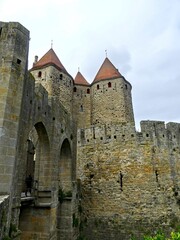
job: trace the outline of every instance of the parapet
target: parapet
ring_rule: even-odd
[[[180,132],[180,123],[175,123],[171,122],[166,124],[165,123],[164,121],[152,121],[146,120],[148,121],[141,121],[140,126],[141,124],[141,132],[139,133],[139,137],[141,134],[141,140],[143,141],[147,141],[149,138],[149,141],[152,141],[154,145],[166,145],[170,146],[170,144],[169,143],[177,145],[179,144]]]
[[[125,124],[112,124],[96,126],[91,126],[90,128],[80,129],[78,131],[78,146],[82,146],[94,144],[105,144],[116,141],[114,142],[121,144],[129,142],[133,142],[139,145],[149,144],[153,146],[156,146],[164,148],[168,146],[171,148],[178,147],[180,142],[180,123],[167,123],[166,125],[164,121],[152,121],[146,120],[148,121],[141,121],[141,132],[137,132],[132,124],[127,123]]]
[[[4,22],[0,21],[0,29],[5,27],[6,28],[12,29],[15,28],[17,29],[26,35],[29,36],[29,30],[28,30],[22,25],[18,22]]]
[[[106,143],[116,141],[127,141],[134,138],[136,133],[134,125],[133,125],[129,123],[125,124],[117,124],[119,125],[111,124],[98,125],[93,125],[89,128],[82,129],[78,129],[78,144],[79,146],[83,145],[87,145],[97,143]]]

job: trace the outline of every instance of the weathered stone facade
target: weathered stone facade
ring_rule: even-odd
[[[179,197],[180,171],[180,124],[176,123],[165,124],[159,121],[141,121],[141,132],[136,131],[135,126],[131,95],[131,84],[124,78],[107,58],[102,65],[93,82],[89,84],[80,73],[74,81],[51,48],[38,62],[37,57],[31,70],[27,70],[29,32],[18,23],[0,23],[0,142],[0,238],[2,239],[9,235],[13,239],[48,239],[52,240],[59,239],[91,239],[115,239],[126,240],[135,235],[140,240],[143,234],[163,228],[167,232],[176,227],[180,222]],[[33,179],[32,192],[28,191],[25,180],[30,174]]]
[[[82,225],[84,225],[84,236],[91,236],[87,239],[129,239],[134,234],[140,240],[143,234],[153,232],[162,228],[167,231],[179,224],[179,179],[179,134],[177,135],[180,125],[172,123],[168,124],[166,129],[163,122],[150,122],[148,121],[141,124],[142,132],[136,132],[132,126],[120,126],[115,125],[105,126],[86,129],[82,139],[81,131],[78,134],[78,175],[81,180],[81,190],[82,198],[81,203],[83,211]],[[92,138],[94,131],[95,139]]]

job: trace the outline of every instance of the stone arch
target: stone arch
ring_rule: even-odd
[[[27,144],[27,155],[26,170],[27,174],[33,175],[34,184],[32,194],[27,194],[26,198],[21,197],[21,205],[19,219],[19,228],[21,231],[21,239],[34,239],[34,234],[36,231],[37,239],[46,238],[51,230],[48,228],[51,217],[51,208],[49,208],[52,198],[51,182],[52,176],[52,169],[50,155],[50,149],[49,138],[45,127],[42,122],[37,122],[31,130],[28,135]],[[47,207],[48,205],[48,210],[44,212],[44,206]],[[37,221],[38,223],[38,229],[37,226]]]
[[[59,187],[64,190],[63,191],[67,192],[72,190],[72,156],[71,147],[68,139],[66,137],[63,142],[61,146],[60,154],[59,167],[58,165],[59,173]]]
[[[73,227],[72,225],[73,219],[72,194],[72,156],[71,147],[68,139],[66,137],[63,142],[61,146],[60,152],[59,167],[59,203],[57,213],[57,239],[73,239]]]
[[[47,132],[45,127],[43,123],[39,122],[34,125],[34,126],[29,133],[27,141],[27,156],[25,173],[24,180],[30,174],[33,178],[34,184],[34,188],[39,189],[37,190],[42,190],[50,188],[51,182],[51,172],[50,153],[49,140]]]
[[[39,122],[34,125],[34,127],[38,135],[38,139],[36,139],[36,143],[35,147],[36,149],[35,162],[35,177],[38,182],[38,184],[39,190],[43,190],[49,188],[51,185],[51,170],[50,151],[50,147],[48,135],[45,127],[43,123],[41,122]]]

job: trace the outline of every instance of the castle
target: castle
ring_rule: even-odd
[[[133,110],[131,94],[131,85],[120,73],[106,56],[93,82],[89,84],[80,72],[73,78],[67,71],[52,48],[40,59],[36,56],[32,68],[28,70],[29,31],[19,23],[13,22],[0,22],[0,239],[49,240],[62,239],[71,240],[82,239],[111,240],[115,239],[127,240],[134,236],[140,239],[145,234],[151,233],[161,228],[167,232],[176,228],[180,222],[180,123],[170,123],[166,124],[161,121],[141,121],[141,132],[136,131]],[[26,194],[25,180],[30,174],[33,179],[32,191]]]

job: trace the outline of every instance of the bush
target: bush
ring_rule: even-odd
[[[180,240],[180,232],[171,232],[171,239],[174,240]]]
[[[170,237],[171,238],[166,237],[164,233],[160,232],[159,232],[154,236],[144,236],[143,240],[180,240],[180,232],[171,232]]]
[[[145,236],[144,239],[145,240],[164,240],[168,239],[166,238],[164,233],[160,232],[159,232],[153,237],[149,236]]]

